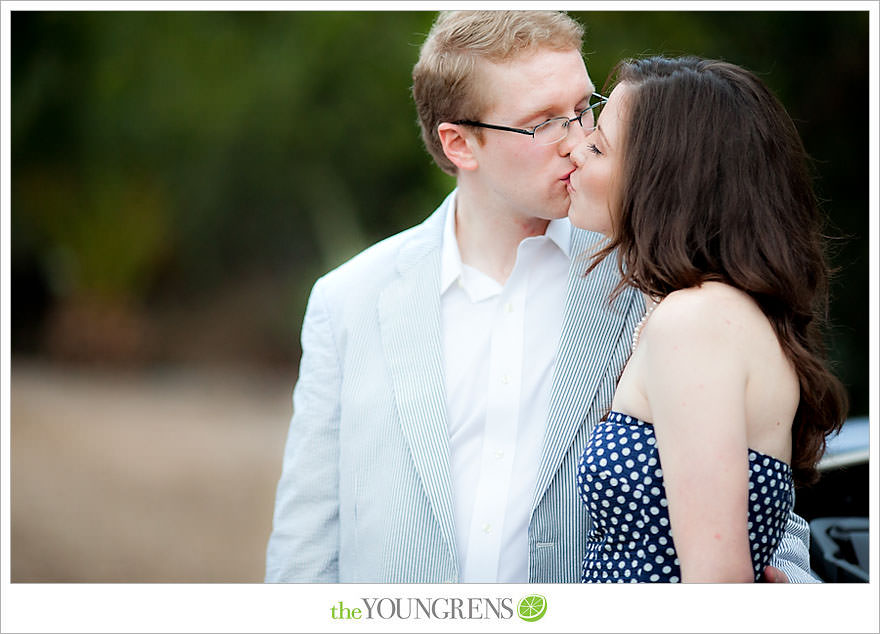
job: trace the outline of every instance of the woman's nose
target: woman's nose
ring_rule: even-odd
[[[576,168],[580,168],[584,162],[586,141],[585,139],[573,146],[569,155],[570,159]]]

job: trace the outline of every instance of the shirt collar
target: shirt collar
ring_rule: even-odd
[[[550,238],[567,257],[570,257],[571,229],[571,224],[568,217],[555,219],[550,222],[546,231],[545,235]]]
[[[443,295],[450,286],[461,277],[463,269],[460,253],[455,234],[455,213],[456,207],[454,199],[447,210],[442,238],[440,280],[440,294]],[[569,219],[565,218],[555,219],[550,222],[544,235],[548,238],[568,257],[570,256],[571,226]]]
[[[462,263],[455,233],[455,212],[456,208],[455,199],[449,206],[446,215],[442,237],[440,281],[440,295],[444,294],[449,287],[460,277],[462,270]]]

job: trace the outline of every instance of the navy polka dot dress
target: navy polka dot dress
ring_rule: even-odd
[[[579,493],[588,510],[592,526],[582,566],[582,582],[679,582],[681,575],[670,526],[662,470],[657,452],[653,425],[620,413],[612,412],[594,428],[579,464],[577,477]],[[755,451],[749,451],[749,538],[755,579],[759,580],[784,531],[793,500],[793,483],[791,469],[788,464]]]

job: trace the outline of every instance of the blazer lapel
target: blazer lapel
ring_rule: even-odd
[[[588,414],[596,417],[602,413],[592,412],[600,381],[609,368],[612,353],[623,333],[625,318],[637,294],[628,290],[620,294],[611,305],[607,300],[619,280],[615,257],[609,256],[586,278],[582,275],[589,263],[579,255],[591,251],[599,238],[598,234],[573,229],[571,248],[572,264],[570,268],[565,314],[551,391],[550,408],[534,503],[536,507],[557,471],[563,458]]]
[[[398,260],[399,277],[390,283],[380,295],[378,307],[382,340],[403,432],[409,444],[412,458],[442,532],[455,559],[455,547],[452,494],[440,323],[440,244],[444,217],[443,206],[420,227],[403,247]]]

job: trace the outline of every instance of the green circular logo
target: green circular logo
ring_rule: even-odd
[[[547,602],[544,596],[538,595],[530,595],[523,598],[518,605],[518,615],[523,621],[530,622],[534,622],[539,620],[545,615],[547,608]]]

